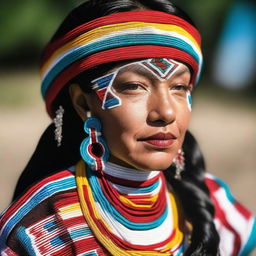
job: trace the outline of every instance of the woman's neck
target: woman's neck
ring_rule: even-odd
[[[137,189],[141,191],[143,187],[145,191],[148,191],[144,188],[152,186],[155,184],[159,182],[159,180],[161,173],[160,171],[146,171],[138,170],[121,166],[110,162],[105,163],[105,170],[103,171],[105,178],[109,180],[115,188],[119,190],[122,193],[126,194],[125,191],[130,192],[127,194],[136,193],[137,193]]]

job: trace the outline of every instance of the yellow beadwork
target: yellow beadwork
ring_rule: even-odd
[[[51,56],[44,64],[40,71],[42,77],[52,63],[53,63],[65,53],[73,48],[77,47],[98,41],[102,40],[102,39],[107,37],[114,33],[120,33],[118,32],[123,31],[136,30],[135,35],[140,30],[146,31],[144,30],[148,28],[151,29],[156,29],[162,31],[162,33],[169,32],[176,33],[191,41],[191,44],[196,48],[198,53],[201,55],[201,51],[200,47],[194,37],[184,29],[176,25],[164,24],[160,23],[138,22],[123,22],[125,23],[120,23],[102,26],[88,31],[72,40],[56,50]]]

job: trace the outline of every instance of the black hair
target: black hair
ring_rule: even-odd
[[[167,180],[171,185],[179,201],[184,213],[185,218],[192,224],[193,228],[190,245],[184,255],[201,255],[214,256],[218,255],[219,237],[213,221],[214,215],[214,208],[211,202],[208,189],[204,181],[205,166],[203,156],[196,141],[190,132],[187,131],[183,145],[183,149],[185,153],[185,170],[182,174],[182,179],[178,180],[173,177],[174,171],[172,166],[165,171],[165,175]],[[83,125],[82,121],[73,108],[68,92],[68,84],[62,91],[54,103],[55,110],[61,104],[65,110],[63,122],[63,137],[62,144],[59,148],[54,140],[54,125],[51,123],[42,136],[33,155],[24,170],[18,181],[14,195],[14,199],[23,193],[33,183],[49,175],[54,172],[67,168],[76,164],[80,159],[79,146],[85,135],[83,129]],[[189,16],[176,6],[167,0],[92,0],[82,4],[76,8],[68,15],[50,41],[54,41],[62,36],[74,28],[93,19],[113,13],[118,12],[130,11],[138,9],[149,9],[171,13],[184,19],[195,26]],[[69,84],[75,82],[79,84],[83,90],[90,93],[90,88],[82,85],[88,85],[93,78],[98,76],[110,67],[109,65],[104,65],[82,73],[73,79]]]

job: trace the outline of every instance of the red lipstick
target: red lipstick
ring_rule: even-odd
[[[175,136],[171,133],[158,133],[151,136],[144,138],[138,140],[141,141],[142,141],[152,145],[156,147],[163,148],[165,148],[171,146],[177,138],[176,136]]]

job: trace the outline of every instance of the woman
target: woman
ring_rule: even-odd
[[[247,255],[255,246],[255,221],[252,215],[232,198],[226,187],[221,181],[205,172],[203,157],[194,138],[187,130],[191,113],[191,91],[199,77],[202,61],[199,33],[187,15],[166,0],[122,0],[102,1],[98,0],[84,3],[70,13],[59,28],[46,48],[42,60],[42,93],[45,99],[47,111],[54,120],[43,135],[34,154],[20,178],[16,188],[13,205],[3,214],[1,221],[1,254],[6,255],[209,255]],[[239,221],[239,227],[233,221]]]

